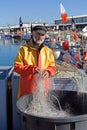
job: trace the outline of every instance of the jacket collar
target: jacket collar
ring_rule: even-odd
[[[45,46],[43,42],[38,48],[37,47],[34,42],[32,38],[30,39],[28,41],[27,40],[25,45],[34,49],[36,49],[39,51]]]

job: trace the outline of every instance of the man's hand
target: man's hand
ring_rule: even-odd
[[[41,71],[37,66],[34,70],[34,74],[37,75],[38,75],[39,78],[44,79],[49,78],[49,72],[47,70]]]
[[[49,78],[49,72],[45,70],[46,71],[43,71],[41,78],[45,79],[48,78]]]
[[[34,71],[34,75],[36,73],[40,73],[40,69],[37,67],[35,67]]]

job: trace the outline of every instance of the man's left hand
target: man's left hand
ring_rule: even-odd
[[[45,70],[42,75],[42,78],[47,79],[45,78],[49,78],[49,72],[46,70]]]

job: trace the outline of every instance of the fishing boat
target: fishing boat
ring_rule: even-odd
[[[4,32],[4,35],[5,39],[9,40],[12,39],[12,35],[8,32]]]
[[[18,35],[20,34],[16,34],[11,37],[18,40],[20,40],[22,36]]]
[[[7,40],[12,39],[12,35],[11,34],[7,34],[7,36],[5,33],[5,39],[9,39]]]

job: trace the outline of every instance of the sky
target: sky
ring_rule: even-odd
[[[86,15],[87,15],[87,0],[82,0],[84,1],[80,0],[1,0],[0,3],[0,26],[4,26],[11,25],[19,24],[19,17],[21,16],[23,24],[24,23],[39,22],[43,22],[51,24],[54,23],[55,20],[59,18],[61,18],[60,9],[60,3],[62,3],[68,15],[69,16]]]

